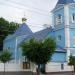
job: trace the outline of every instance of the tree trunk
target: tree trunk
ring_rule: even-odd
[[[5,75],[5,62],[4,64],[4,75]]]
[[[74,73],[75,71],[75,65],[74,67]]]
[[[40,75],[40,64],[38,64],[38,68],[36,68],[36,72],[37,74],[35,75]]]
[[[45,69],[46,68],[46,64],[43,64],[43,74],[47,73],[46,72]]]

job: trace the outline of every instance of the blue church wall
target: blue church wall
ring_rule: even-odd
[[[20,46],[20,44],[26,37],[26,35],[21,35],[23,36],[19,36],[15,39],[17,39],[17,53],[16,51],[17,55],[16,59],[19,60],[19,58],[22,58],[22,50]]]
[[[18,44],[19,44],[29,35],[20,35],[22,36],[18,36],[16,37],[17,43]]]
[[[75,38],[75,28],[73,29],[74,28],[70,29],[70,47],[75,47],[75,40],[74,42]]]
[[[60,53],[58,52],[57,54],[57,52],[53,54],[51,61],[54,62],[66,62],[66,58],[64,57],[66,57],[66,53]]]
[[[75,3],[75,1],[73,0],[59,0],[57,4],[64,4]]]
[[[9,49],[12,54],[12,58],[15,59],[15,42],[16,44],[15,39],[12,39],[4,41],[4,49]]]
[[[51,37],[55,39],[55,31],[51,31],[48,35],[47,37]]]
[[[73,55],[75,55],[75,50],[70,50],[70,54]]]
[[[70,47],[73,48],[75,47],[75,28],[70,28]],[[73,54],[71,55],[75,54],[75,50],[70,50],[70,54]]]
[[[62,6],[60,7],[54,10],[57,10],[53,12],[54,20],[55,33],[56,40],[57,44],[58,45],[64,48],[65,44],[65,35],[64,30],[65,32],[64,27],[64,7]],[[62,16],[62,23],[58,25],[56,25],[56,19],[59,14]],[[62,40],[63,40],[63,41],[62,42]],[[60,43],[61,43],[61,44],[60,45]]]
[[[57,45],[61,46],[63,49],[65,46],[65,36],[64,29],[59,29],[61,30],[57,30],[55,33],[55,34]],[[63,41],[62,42],[62,40],[63,40]]]
[[[16,42],[16,38],[13,38],[9,40],[4,41],[4,49],[9,49],[12,54],[12,58],[15,59],[15,54],[16,54],[16,60],[19,60],[19,59],[22,56],[22,52],[19,46],[18,45],[20,43],[21,39],[17,39],[17,42]],[[15,53],[15,48],[16,48],[16,53]],[[17,45],[16,45],[17,44]]]
[[[58,45],[63,48],[64,48],[65,44],[65,36],[64,29],[60,29],[60,30],[55,31],[57,32],[53,31],[55,32],[50,32],[48,35],[48,37],[53,37],[56,41],[57,45]],[[60,36],[62,37],[59,37]],[[62,40],[63,40],[63,41],[62,42]],[[60,45],[60,43],[61,43],[61,44]]]
[[[11,38],[7,40],[4,41],[4,49],[9,49],[12,54],[12,58],[15,59],[15,53],[16,55],[16,60],[20,60],[18,59],[21,58],[22,55],[22,51],[19,44],[22,42],[20,41],[23,41],[26,37],[26,35],[21,35],[23,36],[18,36],[11,39]],[[15,47],[16,49],[16,54],[15,51]]]
[[[18,51],[18,58],[16,59],[21,59],[22,57],[22,50],[19,46]]]
[[[64,25],[56,25],[54,26],[56,31],[59,30],[64,29]]]
[[[74,25],[74,23],[72,23],[72,15],[75,14],[75,5],[71,5],[70,7],[69,5],[69,13],[70,17],[69,15],[70,23],[72,25]]]
[[[56,24],[56,19],[59,14],[62,16],[62,21],[61,25],[65,26],[64,25],[64,8],[58,10],[54,12],[53,13],[54,18],[53,22],[54,20],[54,25],[59,26],[57,25]],[[59,23],[59,25],[60,25],[60,24]]]

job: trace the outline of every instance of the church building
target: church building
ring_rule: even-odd
[[[73,69],[72,67],[68,65],[69,57],[71,55],[75,55],[75,0],[58,0],[58,1],[55,7],[52,11],[53,16],[52,17],[53,26],[50,27],[34,33],[32,31],[28,26],[26,23],[21,24],[19,28],[13,33],[15,34],[9,35],[8,35],[4,41],[4,49],[9,49],[10,51],[11,53],[12,51],[12,56],[13,60],[8,63],[7,64],[7,65],[10,64],[10,67],[6,70],[11,71],[25,71],[27,70],[35,72],[36,70],[36,65],[34,63],[30,62],[24,61],[25,60],[22,55],[22,51],[20,47],[19,46],[21,43],[27,41],[25,40],[29,40],[29,39],[34,37],[35,38],[39,40],[44,39],[51,36],[52,37],[55,39],[56,39],[57,47],[54,54],[53,53],[52,60],[46,64],[46,69],[45,67],[46,72],[59,72],[68,71],[72,71]]]

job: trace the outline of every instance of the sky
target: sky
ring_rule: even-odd
[[[26,22],[30,28],[31,28],[33,32],[39,31],[39,30],[43,29],[45,24],[50,25],[48,26],[52,25],[52,16],[51,12],[55,6],[58,0],[0,0],[0,17],[2,17],[11,22],[12,21],[20,23],[22,23],[22,17],[26,17],[27,18],[27,22]]]

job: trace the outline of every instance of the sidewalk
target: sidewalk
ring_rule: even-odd
[[[44,74],[39,74],[42,75],[75,75],[75,73],[71,72],[66,72],[62,73],[56,73]]]

